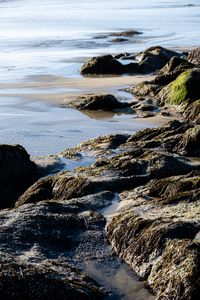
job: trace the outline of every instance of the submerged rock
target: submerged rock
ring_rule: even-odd
[[[1,144],[0,147],[0,166],[1,170],[0,181],[0,194],[1,192],[0,201],[0,208],[12,207],[19,196],[31,185],[38,179],[36,165],[30,159],[30,157],[26,151],[22,146],[18,145],[13,146],[11,145],[5,145]]]

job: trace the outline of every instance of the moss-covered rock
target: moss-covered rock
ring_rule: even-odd
[[[160,104],[179,105],[186,106],[196,100],[199,99],[200,91],[200,69],[189,69],[184,72],[174,81],[161,90],[161,91],[158,95],[158,100]]]

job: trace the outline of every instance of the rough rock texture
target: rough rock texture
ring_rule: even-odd
[[[115,98],[116,97],[110,94],[89,94],[87,95],[81,96],[74,99],[70,102],[65,102],[63,99],[62,106],[63,107],[69,107],[74,108],[80,110],[94,110],[113,111],[122,111],[127,109],[132,105],[129,103],[125,102],[121,102]]]
[[[184,112],[184,114],[187,120],[189,121],[193,121],[199,124],[200,124],[200,100],[196,100],[196,101],[189,105]]]
[[[110,193],[106,193],[87,197],[64,202],[45,202],[38,204],[26,205],[14,210],[2,210],[0,213],[0,251],[1,255],[0,262],[1,299],[56,299],[100,299],[106,292],[98,286],[99,285],[77,268],[84,260],[95,258],[103,259],[112,255],[105,241],[104,232],[105,220],[101,214],[90,210],[92,206],[96,209],[109,204],[114,196]],[[99,199],[106,200],[100,203]]]
[[[160,92],[162,88],[173,81],[182,73],[187,70],[192,68],[194,65],[183,59],[177,56],[173,56],[169,61],[161,70],[157,72],[155,79],[151,81],[145,81],[135,86],[130,89],[130,92],[138,96],[155,96]]]
[[[18,206],[28,203],[33,203],[45,200],[54,199],[65,199],[78,198],[90,194],[106,191],[117,192],[133,188],[146,183],[153,178],[163,178],[172,175],[186,174],[197,167],[192,166],[178,154],[183,154],[191,156],[195,154],[193,150],[197,148],[199,144],[198,134],[191,134],[195,126],[176,121],[157,129],[149,129],[142,131],[131,137],[125,136],[123,141],[120,136],[120,147],[116,148],[114,152],[106,152],[104,148],[102,153],[107,154],[98,158],[94,164],[88,167],[77,167],[73,173],[67,172],[63,172],[40,180],[28,189],[19,199],[16,204]],[[97,139],[84,144],[82,150],[86,151],[92,148],[92,143],[94,144],[94,150],[101,148],[103,140]],[[62,155],[70,155],[70,151],[68,150]],[[176,155],[167,152],[172,150]],[[100,141],[100,147],[95,146]],[[105,142],[109,139],[106,136]],[[76,149],[72,150],[76,153]]]
[[[18,145],[14,146],[9,145],[5,145],[1,144],[0,147],[0,166],[1,170],[0,181],[0,208],[12,207],[19,196],[31,185],[37,180],[37,170],[36,166],[30,159],[30,157],[26,151],[22,146]]]
[[[177,79],[170,84],[165,87],[161,91],[158,95],[159,102],[162,104],[179,105],[187,105],[193,102],[194,101],[199,99],[200,93],[200,69],[189,69],[181,74]]]
[[[182,299],[198,299],[200,284],[200,247],[199,243],[200,225],[200,173],[195,174],[189,174],[186,176],[179,176],[167,178],[160,180],[152,181],[146,186],[122,194],[120,206],[117,215],[111,220],[107,226],[107,234],[109,239],[117,254],[129,264],[139,275],[147,280],[151,288],[157,295],[156,299],[171,299],[175,300]]]
[[[192,51],[191,52],[188,57],[188,61],[197,66],[200,67],[200,47],[198,48],[196,48]]]

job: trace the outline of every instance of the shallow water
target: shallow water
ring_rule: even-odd
[[[104,0],[100,1],[96,0],[78,0],[74,1],[64,0],[8,0],[4,1],[0,1],[0,37],[1,41],[0,46],[0,81],[13,81],[14,78],[23,78],[28,75],[39,74],[48,74],[61,75],[71,77],[78,76],[78,70],[85,57],[100,53],[114,53],[124,51],[129,51],[133,52],[144,49],[149,46],[158,44],[170,47],[179,47],[196,46],[200,44],[199,36],[200,18],[200,5],[199,0],[167,0],[163,1],[159,0],[143,0],[139,1],[135,0]],[[143,31],[143,35],[136,36],[127,43],[112,43],[109,38],[101,39],[95,39],[94,37],[102,33],[119,31],[133,29]]]

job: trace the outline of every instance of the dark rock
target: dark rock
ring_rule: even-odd
[[[192,103],[185,109],[184,114],[187,120],[189,121],[193,121],[197,123],[198,124],[200,124],[200,100],[197,100]]]
[[[109,34],[112,36],[118,36],[127,37],[131,37],[135,35],[139,35],[143,33],[135,30],[127,30],[129,31],[116,32]]]
[[[111,40],[113,41],[111,42],[118,43],[130,41],[126,38],[115,38]]]
[[[200,66],[200,47],[198,48],[196,48],[193,50],[192,51],[189,55],[188,57],[188,61],[193,64],[197,66]]]
[[[99,288],[96,282],[91,279],[85,274],[81,273],[78,269],[68,265],[68,264],[52,260],[47,260],[39,264],[28,264],[16,261],[6,263],[1,260],[0,281],[1,281],[0,290],[2,300],[35,300],[33,299],[42,300],[47,299],[52,300],[57,299],[64,300],[68,299],[71,300],[78,299],[82,300],[97,299],[101,299],[105,294],[103,290]]]
[[[191,156],[195,156],[199,157],[200,155],[200,125],[197,125],[192,128],[188,129],[184,134],[182,138],[175,148],[175,151],[184,155]]]
[[[88,258],[104,258],[111,255],[111,253],[105,242],[103,230],[105,223],[103,216],[96,212],[88,211],[84,211],[93,201],[95,197],[89,197],[78,202],[74,201],[70,203],[66,202],[47,202],[39,204],[27,205],[15,210],[5,210],[0,212],[0,250],[1,254],[0,263],[1,267],[0,272],[0,283],[1,299],[68,299],[101,299],[105,294],[105,290],[99,287],[97,283],[85,274],[77,267],[78,261],[82,262]],[[101,197],[108,198],[112,197],[108,194]]]
[[[103,55],[105,56],[94,57],[90,59],[82,66],[81,70],[80,70],[82,75],[99,74],[122,74],[123,72],[123,65],[112,56],[110,55]]]
[[[151,47],[140,53],[136,56],[136,58],[144,67],[144,71],[145,69],[147,73],[150,72],[154,72],[159,69],[163,68],[168,61],[174,56],[178,56],[180,55],[176,52],[159,46],[154,46],[156,47]]]
[[[18,145],[14,146],[8,145],[3,145],[3,143],[0,147],[0,165],[1,169],[0,184],[0,191],[1,195],[0,204],[0,208],[12,207],[19,196],[31,185],[38,179],[36,166],[30,159],[30,157],[26,151],[22,146]]]
[[[74,99],[71,102],[69,101],[65,103],[65,100],[63,100],[62,105],[62,107],[69,107],[81,110],[93,110],[114,111],[118,111],[126,109],[130,107],[130,104],[126,102],[121,102],[116,99],[113,95],[109,94],[89,94],[87,95],[81,96]]]
[[[192,68],[194,65],[179,57],[175,56],[170,59],[170,60],[157,74],[157,75],[153,81],[153,83],[158,84],[161,86],[167,85],[168,84],[173,81],[182,73],[187,70]]]

